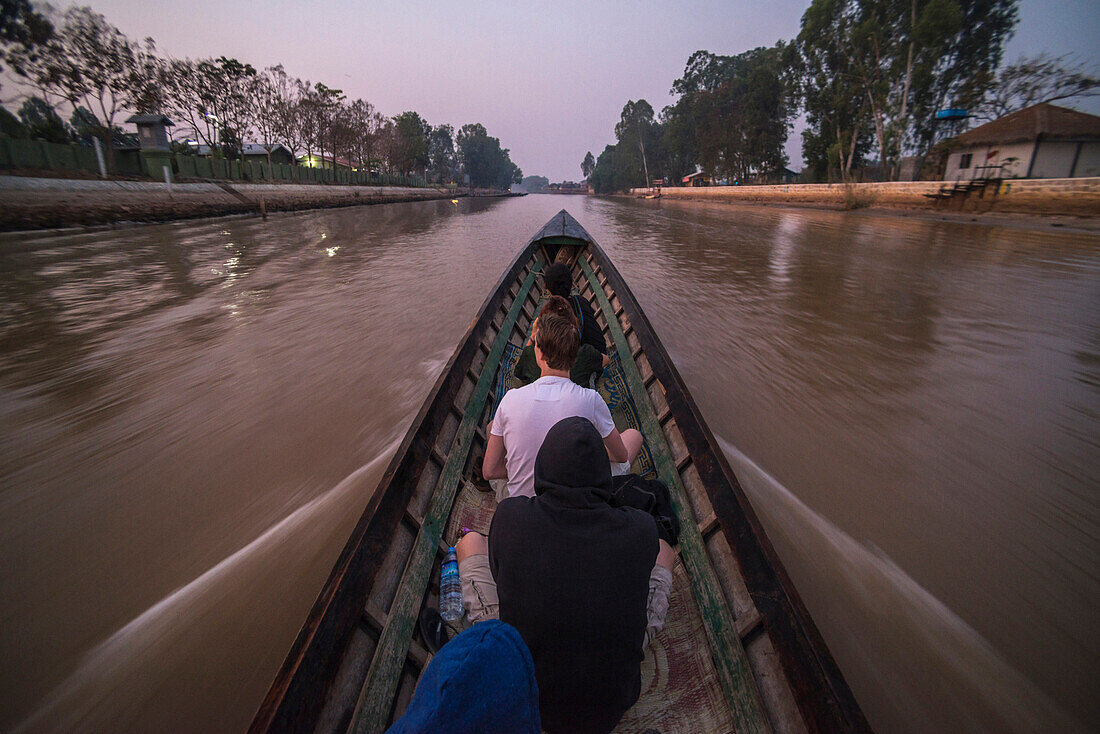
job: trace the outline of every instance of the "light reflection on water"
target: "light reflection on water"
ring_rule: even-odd
[[[243,730],[393,449],[467,325],[515,252],[550,215],[566,205],[604,246],[635,292],[712,427],[723,439],[786,564],[874,725],[887,731],[1004,726],[1004,700],[1022,701],[1014,727],[1057,722],[1059,707],[1086,723],[1100,714],[1091,690],[1099,648],[1096,629],[1100,383],[1100,237],[827,212],[541,196],[509,201],[411,204],[200,222],[55,238],[0,252],[0,584],[1,730],[35,715],[28,729]]]

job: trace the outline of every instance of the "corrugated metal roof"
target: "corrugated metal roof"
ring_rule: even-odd
[[[267,155],[267,151],[261,144],[255,143],[245,143],[242,147],[242,151],[243,155]],[[208,155],[210,152],[210,147],[206,145],[198,145],[195,151],[200,155]],[[283,144],[274,144],[271,149],[272,153],[281,148],[289,154],[294,155]]]
[[[961,145],[995,145],[1031,141],[1040,135],[1045,139],[1065,139],[1100,138],[1100,117],[1047,103],[1041,103],[998,119],[961,134],[954,139]]]
[[[266,155],[268,151],[262,144],[256,143],[245,143],[242,147],[242,151],[244,155]],[[284,150],[287,153],[293,155],[287,147],[280,143],[276,143],[271,146],[270,151],[273,153],[280,149]]]
[[[127,119],[127,122],[137,124],[149,124],[160,123],[169,126],[174,126],[174,123],[169,120],[165,115],[157,113],[155,114],[148,114],[134,115]]]

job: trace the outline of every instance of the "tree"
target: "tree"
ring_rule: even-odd
[[[417,113],[413,111],[406,111],[393,118],[395,138],[394,143],[393,162],[401,173],[406,174],[415,171],[426,169],[430,161],[429,154],[429,137],[431,133],[431,126]]]
[[[295,155],[304,146],[301,116],[302,110],[300,105],[302,89],[309,84],[290,76],[280,64],[265,70],[271,82],[272,108],[271,113],[274,139],[287,147]]]
[[[523,179],[523,173],[521,168],[510,160],[510,151],[502,148],[503,160],[501,171],[502,178],[500,188],[507,190],[514,184],[520,184]]]
[[[436,182],[441,184],[453,181],[458,166],[455,152],[454,137],[454,128],[450,125],[444,124],[432,128],[429,138],[428,151],[432,179]]]
[[[616,160],[617,146],[608,145],[596,160],[596,164],[589,181],[593,187],[593,191],[598,194],[615,192],[625,188],[619,181],[616,174],[617,170]]]
[[[491,174],[490,166],[488,160],[490,144],[486,129],[479,123],[469,123],[462,126],[457,133],[456,142],[464,170],[470,181],[470,185],[480,187],[488,185]]]
[[[170,61],[166,77],[171,83],[165,94],[166,113],[183,123],[189,125],[198,139],[210,147],[211,151],[232,158],[240,157],[242,139],[251,133],[255,116],[249,92],[256,70],[250,65],[223,56],[216,59]]]
[[[377,141],[378,155],[384,168],[391,173],[398,170],[396,161],[399,156],[399,142],[393,118],[383,117],[378,132]]]
[[[724,173],[730,179],[742,180],[753,174],[763,173],[787,164],[784,147],[793,111],[784,75],[786,47],[780,44],[772,48],[759,47],[735,56],[719,56],[706,51],[698,51],[689,58],[683,76],[674,82],[673,91],[681,97],[665,116],[670,125],[666,156],[673,150],[681,160],[677,167],[682,170],[686,151],[692,150],[695,160],[710,174]]]
[[[307,158],[312,158],[313,150],[320,150],[323,125],[323,116],[320,102],[311,82],[298,80],[298,99],[294,111],[296,118],[297,129],[300,136],[301,144],[306,150]]]
[[[662,137],[661,146],[664,153],[661,177],[678,181],[684,176],[694,173],[696,169],[696,154],[697,144],[694,124],[692,120],[687,97],[682,99],[676,104],[667,106],[661,111],[660,122]]]
[[[530,193],[536,193],[549,187],[550,183],[548,178],[541,176],[528,176],[523,178],[520,183],[524,190]]]
[[[281,90],[277,83],[280,73],[285,75],[282,66],[270,67],[250,78],[247,84],[248,100],[253,113],[254,129],[259,142],[266,152],[268,165],[271,166],[271,151],[278,141],[280,126],[280,112],[283,103],[279,96]]]
[[[499,139],[489,136],[485,128],[479,123],[472,123],[461,126],[456,138],[460,159],[473,187],[508,189],[512,183],[521,183],[523,178],[521,169],[511,161],[509,149],[501,149]]]
[[[378,148],[379,132],[383,124],[384,119],[369,102],[358,99],[348,107],[349,121],[352,127],[353,135],[350,152],[352,159],[358,161],[360,168],[372,169],[375,164]]]
[[[32,97],[25,100],[19,111],[19,116],[30,137],[55,143],[69,143],[71,138],[69,129],[58,115],[52,106],[40,98]]]
[[[595,160],[590,150],[586,154],[581,164],[582,173],[587,181],[595,167]]]
[[[13,138],[17,138],[24,139],[30,137],[26,127],[18,118],[5,108],[0,105],[0,134]]]
[[[852,170],[861,161],[870,144],[870,120],[866,112],[866,95],[856,83],[856,68],[848,47],[854,21],[850,0],[814,0],[802,17],[801,30],[794,44],[798,52],[790,61],[798,95],[806,115],[808,125],[803,134],[802,153],[816,180],[839,178],[848,182]]]
[[[620,122],[616,125],[615,134],[620,146],[626,146],[632,149],[637,147],[640,157],[643,177],[642,181],[643,185],[648,186],[650,178],[645,148],[647,140],[653,137],[653,133],[656,126],[653,108],[645,99],[640,99],[636,102],[628,100],[621,113]]]
[[[1075,63],[1069,56],[1053,57],[1045,54],[1032,57],[1022,57],[1013,64],[1003,67],[990,82],[988,94],[973,111],[972,117],[981,121],[990,121],[1043,102],[1054,102],[1079,97],[1090,97],[1100,94],[1100,74],[1081,63]]]
[[[204,72],[220,94],[210,100],[210,106],[218,125],[218,141],[221,152],[226,158],[235,159],[241,158],[244,140],[252,135],[258,114],[250,93],[258,72],[251,64],[241,62],[236,59],[222,56],[211,62],[204,62]]]
[[[901,151],[923,156],[936,139],[935,112],[948,106],[973,107],[987,92],[991,75],[1001,65],[1004,45],[1013,33],[1018,19],[1017,0],[922,0],[919,4],[911,0],[913,24],[912,38],[915,46],[908,105],[900,108],[896,127],[901,144]],[[953,26],[943,25],[935,8],[949,4],[955,6],[961,21]],[[899,168],[895,163],[894,176]]]
[[[101,15],[86,7],[72,7],[66,11],[50,40],[38,51],[29,52],[21,48],[9,51],[7,59],[15,72],[40,92],[44,101],[51,104],[51,97],[66,101],[73,107],[82,106],[95,112],[102,125],[98,134],[107,148],[109,166],[113,158],[110,141],[116,121],[124,110],[143,111],[159,97],[162,65],[157,57],[152,39],[146,39],[141,45],[131,41]]]
[[[884,168],[892,178],[898,174],[902,154],[922,154],[935,138],[934,112],[948,104],[968,107],[983,97],[993,71],[1000,63],[1003,45],[1012,32],[1017,18],[1016,0],[813,0],[803,19],[797,42],[799,57],[797,64],[811,134],[803,139],[806,154],[835,156],[845,179],[869,131],[874,136]]]
[[[353,160],[358,132],[351,107],[344,99],[340,99],[336,105],[331,108],[330,128],[331,132],[331,144],[334,160],[340,158],[349,163]]]
[[[314,87],[315,95],[310,99],[317,109],[319,124],[319,138],[320,148],[324,149],[324,130],[328,130],[328,142],[333,164],[334,180],[336,174],[337,140],[340,109],[346,99],[346,97],[341,89],[331,88],[318,81]]]
[[[83,107],[78,107],[73,110],[69,123],[74,141],[81,145],[88,146],[93,145],[92,140],[103,126],[92,112]]]
[[[39,52],[53,36],[53,27],[47,17],[35,11],[27,0],[3,0],[0,4],[0,62],[8,61],[8,53],[31,64],[38,61]],[[0,73],[4,67],[0,65]]]
[[[128,74],[129,93],[123,93],[122,100],[123,107],[138,114],[149,114],[162,113],[166,108],[167,101],[165,95],[169,85],[166,77],[168,70],[168,63],[157,55],[154,40],[147,37],[140,47],[135,44]]]

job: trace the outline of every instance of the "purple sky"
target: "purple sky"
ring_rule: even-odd
[[[627,99],[646,98],[657,111],[672,101],[669,90],[692,52],[702,49],[725,55],[796,36],[808,0],[649,2],[610,2],[563,0],[547,3],[488,0],[461,2],[353,0],[238,2],[234,0],[85,0],[132,38],[154,37],[162,53],[177,57],[232,56],[260,67],[283,63],[290,74],[343,89],[350,98],[363,97],[388,116],[415,109],[432,124],[480,122],[507,147],[526,175],[544,175],[555,181],[581,178],[580,163],[587,150],[596,155],[614,139],[614,126]],[[1100,60],[1100,3],[1095,0],[1022,0],[1018,31],[1006,50],[1008,58],[1045,51],[1058,55],[1069,53],[1096,66]],[[801,169],[800,138],[797,127],[786,146],[794,170]],[[1100,113],[1100,99],[1075,104],[1087,112]]]

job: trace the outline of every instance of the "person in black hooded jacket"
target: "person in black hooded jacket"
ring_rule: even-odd
[[[640,666],[649,636],[662,627],[675,557],[670,546],[659,539],[652,515],[633,508],[609,506],[612,486],[609,458],[596,428],[586,418],[574,417],[557,422],[550,430],[535,460],[535,497],[513,497],[500,501],[492,522],[488,542],[488,563],[495,581],[494,598],[499,594],[499,618],[515,627],[529,647],[534,661],[542,723],[547,732],[610,732],[641,694]],[[463,538],[460,554],[469,565],[472,546],[485,544],[483,537],[473,533]],[[658,580],[655,605],[654,577]]]

